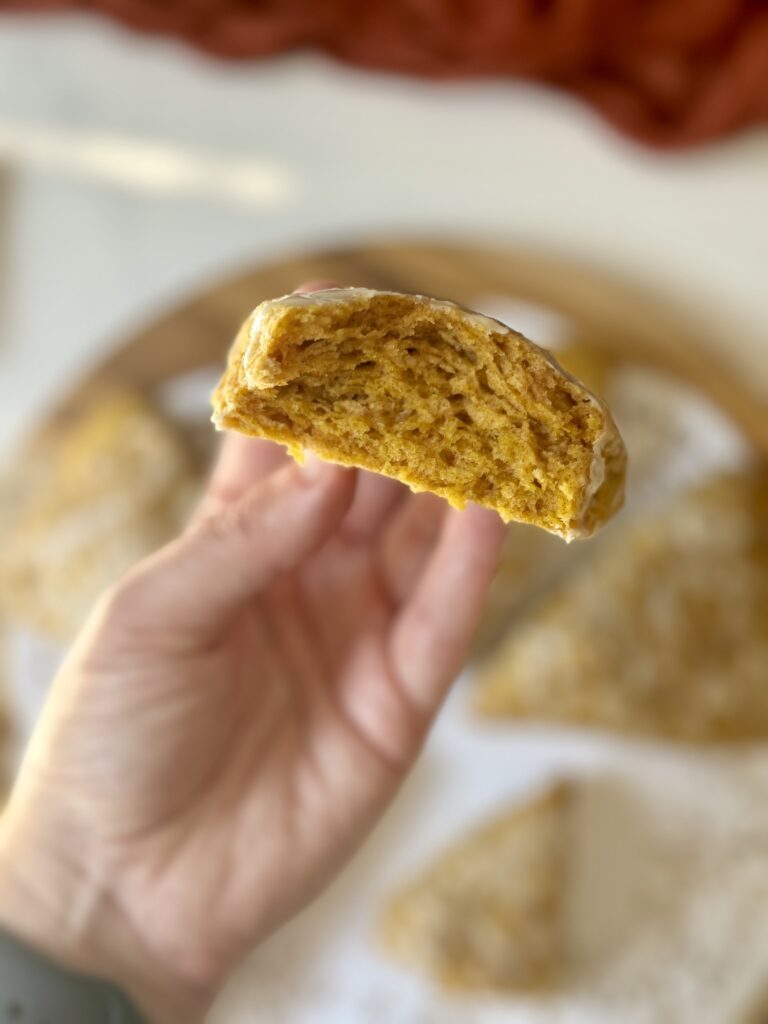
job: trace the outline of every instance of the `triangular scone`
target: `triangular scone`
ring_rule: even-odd
[[[447,302],[418,296],[358,289],[333,289],[307,294],[296,294],[262,303],[246,321],[231,351],[228,368],[213,398],[216,425],[285,443],[298,458],[305,447],[331,461],[362,467],[400,480],[415,489],[435,492],[460,508],[469,500],[497,510],[504,519],[533,523],[569,539],[589,535],[617,510],[622,501],[626,451],[606,406],[565,372],[547,353],[499,322]]]
[[[59,640],[67,641],[77,632],[98,595],[132,565],[170,539],[180,527],[199,484],[184,445],[164,419],[138,397],[126,392],[99,393],[84,402],[76,417],[53,435],[46,435],[33,449],[45,467],[7,524],[0,550],[0,597],[10,617]]]
[[[477,707],[487,715],[570,721],[623,731],[699,742],[749,740],[768,735],[768,477],[744,475],[718,478],[683,495],[640,524],[615,534],[594,556],[523,619],[482,668]]]
[[[562,953],[562,923],[566,868],[568,811],[572,790],[568,784],[558,783],[523,806],[519,806],[472,834],[445,853],[426,873],[393,899],[381,919],[380,934],[384,947],[402,961],[426,972],[448,988],[526,990],[548,986],[557,972]]]

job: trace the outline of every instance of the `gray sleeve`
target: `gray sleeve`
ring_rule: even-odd
[[[108,983],[64,970],[4,932],[0,931],[0,1024],[106,1024],[148,1024],[122,994]]]

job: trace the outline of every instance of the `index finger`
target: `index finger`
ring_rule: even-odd
[[[204,517],[238,500],[256,484],[291,460],[282,446],[270,441],[234,433],[228,433],[224,441],[198,510],[197,517]]]
[[[496,513],[472,505],[462,512],[450,511],[437,545],[415,590],[395,620],[390,639],[392,664],[403,689],[413,704],[431,716],[436,710],[465,661],[484,606],[490,584],[497,568],[505,536],[505,526]]]

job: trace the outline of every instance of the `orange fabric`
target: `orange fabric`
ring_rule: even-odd
[[[586,99],[619,129],[648,144],[671,147],[701,143],[753,123],[768,121],[768,0],[367,0],[162,0],[0,0],[0,11],[86,9],[106,13],[139,30],[178,36],[219,57],[247,59],[300,47],[319,48],[349,62],[373,68],[434,77],[521,76],[568,89]]]

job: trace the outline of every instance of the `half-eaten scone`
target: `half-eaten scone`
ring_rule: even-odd
[[[626,458],[623,442],[605,405],[559,366],[548,353],[501,323],[448,302],[422,296],[350,288],[291,295],[262,303],[244,323],[231,351],[227,369],[213,399],[216,425],[281,442],[299,459],[305,448],[332,462],[361,467],[398,479],[416,490],[431,490],[459,508],[469,501],[497,510],[504,519],[531,523],[569,539],[591,535],[622,503]]]

